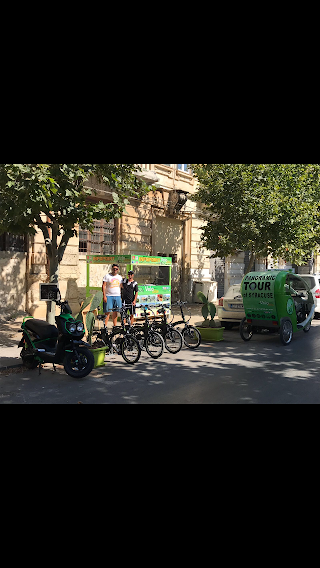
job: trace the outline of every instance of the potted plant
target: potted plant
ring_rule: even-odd
[[[216,312],[216,307],[213,303],[208,301],[208,297],[206,297],[200,290],[197,295],[202,304],[202,316],[204,317],[204,321],[200,324],[196,326],[200,333],[202,340],[207,341],[219,341],[223,340],[223,332],[225,328],[221,326],[220,322],[214,320]],[[211,318],[209,321],[208,317],[209,313]]]
[[[94,313],[100,305],[102,301],[103,297],[102,291],[98,291],[93,298],[88,301],[84,302],[78,315],[82,315],[82,311],[89,306],[89,310],[86,315],[86,327],[88,331],[87,341],[92,346],[92,335],[94,327],[95,319]],[[104,360],[107,347],[104,347],[95,349],[91,347],[91,350],[94,356],[94,368],[100,367],[105,365]]]

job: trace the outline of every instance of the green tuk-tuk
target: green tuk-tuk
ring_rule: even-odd
[[[240,324],[240,335],[244,341],[249,341],[254,333],[269,332],[279,332],[281,341],[285,346],[291,342],[293,333],[300,330],[309,332],[315,309],[313,296],[307,284],[300,276],[289,271],[277,270],[265,270],[267,271],[251,272],[245,275],[242,281],[241,286],[245,316]]]

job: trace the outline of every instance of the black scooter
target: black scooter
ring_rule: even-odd
[[[25,366],[29,369],[35,369],[39,364],[39,373],[42,363],[63,364],[67,374],[75,378],[82,378],[88,375],[92,371],[94,364],[94,357],[92,352],[86,347],[91,346],[81,340],[85,333],[83,322],[75,320],[72,316],[72,311],[67,301],[61,302],[59,299],[54,301],[61,307],[61,311],[60,315],[55,317],[57,327],[49,324],[46,321],[35,319],[31,316],[24,319],[21,327],[23,336],[19,344],[22,349],[20,355]]]

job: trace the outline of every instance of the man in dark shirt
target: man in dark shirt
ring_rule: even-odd
[[[134,273],[131,269],[128,273],[128,279],[123,279],[122,284],[122,300],[123,304],[132,304],[132,307],[128,308],[128,313],[130,314],[131,326],[134,320],[134,315],[136,311],[136,302],[138,294],[138,285],[136,281],[134,281]]]

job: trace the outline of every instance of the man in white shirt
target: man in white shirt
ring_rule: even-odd
[[[122,306],[121,295],[122,282],[122,278],[119,274],[119,266],[116,264],[112,264],[112,273],[106,274],[103,278],[103,283],[102,287],[103,295],[103,311],[106,316],[105,323],[106,326],[109,320],[110,314],[112,312],[113,325],[116,326],[117,320],[117,314],[119,310]]]

